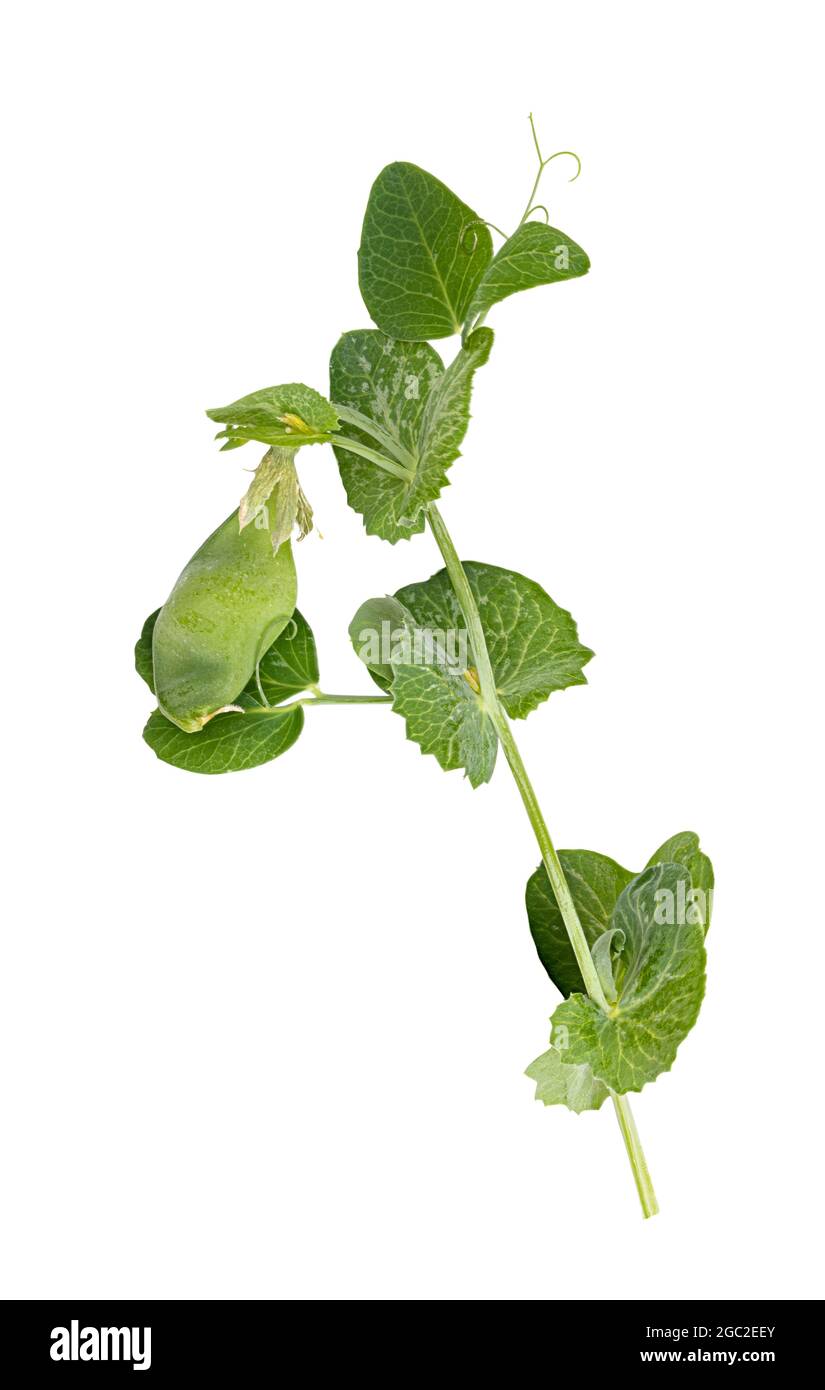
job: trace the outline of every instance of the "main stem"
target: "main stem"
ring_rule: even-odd
[[[611,1096],[617,1118],[628,1155],[645,1219],[660,1212],[658,1203],[642,1145],[636,1126],[628,1095],[617,1095],[611,1092]]]
[[[608,1006],[572,896],[546,823],[498,694],[477,605],[459,557],[436,503],[430,503],[427,509],[429,523],[439,549],[465,622],[476,665],[483,704],[494,725],[529,819],[588,994],[596,1005],[606,1011]],[[628,1098],[611,1094],[645,1218],[658,1213],[658,1204]]]

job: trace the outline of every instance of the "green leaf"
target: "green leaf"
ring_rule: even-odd
[[[622,891],[612,915],[612,927],[624,934],[623,946],[614,959],[616,1000],[607,1013],[582,994],[572,994],[553,1013],[551,1041],[568,1065],[590,1065],[595,1078],[619,1094],[637,1090],[671,1067],[679,1046],[697,1019],[705,987],[705,949],[701,924],[667,920],[666,903],[678,901],[692,886],[688,869],[675,863],[661,863],[647,868]]]
[[[468,324],[502,300],[517,292],[541,285],[576,278],[586,274],[590,267],[590,261],[584,250],[558,229],[536,222],[526,222],[502,246],[485,271],[476,289],[467,313]]]
[[[367,532],[395,543],[425,529],[423,506],[429,499],[423,479],[416,484],[419,436],[426,403],[433,385],[442,378],[445,369],[436,351],[427,344],[397,343],[376,330],[360,330],[344,334],[334,348],[330,362],[330,394],[340,406],[354,409],[384,432],[397,451],[410,456],[410,477],[406,480],[392,475],[373,463],[336,447],[335,452],[350,507],[362,515]],[[348,424],[345,432],[363,445],[375,447],[375,438],[365,431]],[[438,497],[440,482],[430,497]]]
[[[145,621],[139,638],[134,649],[135,665],[137,672],[149,687],[150,691],[155,695],[152,647],[152,640],[154,628],[160,609],[153,612]]]
[[[559,857],[590,950],[609,928],[614,909],[621,893],[633,879],[633,873],[606,856],[586,850],[562,850]],[[530,930],[541,962],[553,982],[564,996],[584,991],[585,987],[568,935],[543,863],[527,881],[526,904]]]
[[[493,725],[478,696],[464,675],[445,666],[435,665],[398,665],[394,667],[393,692],[393,710],[406,720],[408,738],[419,744],[422,753],[433,754],[444,770],[463,769],[474,788],[491,779],[496,760],[497,738]]]
[[[224,450],[254,440],[273,446],[295,449],[307,444],[329,442],[330,434],[339,428],[338,415],[327,399],[311,388],[299,383],[293,383],[261,389],[244,397],[228,406],[209,410],[205,413],[212,420],[227,426],[215,437],[225,439]]]
[[[259,704],[262,690],[265,703],[271,707],[316,685],[319,679],[319,670],[316,645],[312,630],[303,615],[296,608],[290,622],[261,659],[258,669],[261,691],[258,689],[258,681],[253,677],[239,698],[238,703],[249,705]]]
[[[223,713],[215,716],[197,733],[184,733],[156,710],[150,716],[142,735],[160,760],[186,771],[205,774],[217,774],[250,769],[270,761],[287,751],[297,739],[303,727],[304,717],[303,709],[299,707],[281,713],[264,713],[251,709],[244,713]]]
[[[614,927],[604,932],[596,941],[592,948],[592,957],[606,1001],[611,1005],[617,1003],[617,990],[614,968],[617,956],[621,953],[624,945],[624,934],[620,928]]]
[[[479,562],[465,562],[464,569],[479,610],[498,692],[507,713],[514,718],[523,718],[557,690],[587,682],[582,669],[594,654],[578,642],[576,625],[570,614],[557,606],[538,584],[518,573]],[[423,583],[409,585],[395,593],[398,600],[409,609],[420,627],[466,634],[464,621],[446,570],[441,570]],[[476,662],[469,648],[470,666]]]
[[[636,875],[606,856],[588,850],[561,850],[559,857],[579,917],[592,954],[600,937],[608,931],[619,896]],[[584,983],[544,866],[540,864],[526,884],[526,906],[531,933],[541,962],[553,982],[563,995],[584,991]],[[683,905],[686,917],[704,924],[710,912],[713,871],[709,858],[699,850],[699,837],[690,832],[681,832],[668,840],[648,861],[648,865],[667,862],[685,865],[690,871],[693,887]]]
[[[463,768],[474,787],[490,779],[495,766],[497,735],[480,696],[474,654],[446,569],[424,582],[399,589],[393,600],[375,599],[362,606],[349,628],[354,642],[363,644],[370,625],[380,632],[382,622],[395,623],[401,643],[383,643],[379,653],[358,651],[386,689],[391,683],[394,711],[406,719],[408,736],[427,753],[432,753],[445,770]],[[523,576],[492,566],[470,562],[464,565],[481,617],[498,691],[508,714],[523,718],[555,689],[583,682],[582,667],[592,654],[578,644],[573,619],[556,605],[540,587]]]
[[[489,329],[481,329],[471,336],[446,372],[436,351],[426,344],[397,342],[376,330],[360,330],[343,335],[333,351],[330,364],[330,392],[347,425],[346,434],[360,444],[380,448],[407,468],[407,477],[399,477],[339,446],[334,449],[350,505],[363,516],[366,530],[394,543],[421,531],[425,523],[423,511],[428,502],[437,499],[447,482],[447,470],[457,457],[469,420],[469,406],[474,372],[488,360],[494,337]],[[352,424],[355,411],[364,425]]]
[[[524,1074],[536,1082],[535,1098],[546,1105],[562,1104],[578,1114],[588,1110],[598,1110],[610,1093],[602,1082],[597,1081],[588,1065],[566,1065],[559,1052],[552,1047],[532,1062]]]
[[[699,849],[699,836],[692,832],[680,832],[665,842],[648,861],[648,866],[659,863],[672,862],[685,865],[689,869],[693,887],[694,903],[706,935],[709,928],[712,909],[714,882],[714,874],[711,859]]]
[[[393,658],[397,663],[405,658],[402,644],[414,630],[416,624],[409,611],[392,596],[368,600],[360,607],[349,625],[349,635],[356,653],[381,689],[386,691],[391,688],[393,679]]]
[[[359,256],[359,282],[364,301],[374,323],[392,338],[417,341],[441,338],[460,332],[471,298],[492,254],[491,236],[476,214],[435,177],[410,163],[394,163],[382,170],[371,189],[363,226]]]

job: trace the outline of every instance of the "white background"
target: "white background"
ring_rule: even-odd
[[[816,588],[821,537],[821,150],[817,5],[734,4],[284,5],[147,3],[18,6],[4,29],[4,478],[6,906],[0,985],[1,1293],[19,1297],[106,1296],[521,1300],[822,1295],[815,1245],[822,1236],[821,616]],[[583,177],[554,162],[542,188],[554,221],[590,251],[588,279],[519,296],[492,312],[497,346],[476,387],[472,425],[442,509],[463,555],[522,570],[572,610],[596,655],[587,686],[556,696],[517,730],[558,845],[597,848],[636,868],[673,831],[695,827],[717,866],[707,1001],[672,1070],[634,1102],[663,1214],[643,1223],[613,1115],[543,1110],[521,1072],[545,1044],[556,996],[534,955],[521,899],[538,854],[506,768],[479,792],[405,742],[403,722],[382,708],[310,710],[301,742],[276,764],[228,778],[191,777],[159,763],[139,737],[151,700],[131,667],[135,637],[199,542],[235,504],[254,458],[218,452],[203,410],[261,386],[298,378],[326,390],[328,353],[341,331],[366,325],[355,256],[369,184],[385,162],[406,158],[434,171],[484,216],[508,228],[517,220],[534,174],[527,111],[534,110],[545,149],[576,148]],[[330,450],[304,454],[300,469],[322,532],[299,547],[300,605],[316,629],[325,689],[370,691],[345,632],[358,603],[441,567],[429,536],[393,547],[369,538],[347,506]]]

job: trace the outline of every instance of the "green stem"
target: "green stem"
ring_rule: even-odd
[[[361,444],[349,438],[337,433],[329,439],[334,447],[349,451],[374,463],[385,471],[407,482],[411,481],[415,475],[413,471],[394,460],[367,446]]]
[[[290,711],[300,707],[316,705],[373,704],[390,703],[393,698],[389,695],[348,695],[326,694],[318,690],[314,694],[303,696],[287,703],[274,706],[263,706],[253,710],[254,713],[278,714]]]
[[[606,1013],[608,1004],[562,867],[507,718],[499,706],[498,717],[492,716],[505,756],[516,783],[537,841],[553,892],[566,928],[588,995]]]
[[[611,1093],[611,1096],[630,1162],[645,1219],[658,1214],[659,1207],[628,1097]]]
[[[478,608],[460,559],[436,503],[429,503],[427,510],[429,524],[444,561],[457,600],[466,624],[478,674],[482,702],[494,725],[536,838],[548,876],[589,996],[597,1006],[607,1011],[608,1006],[566,878],[498,694]],[[657,1202],[628,1098],[611,1093],[645,1217],[658,1212]]]
[[[444,561],[449,577],[466,625],[476,665],[482,696],[485,706],[492,717],[499,704],[493,672],[477,606],[464,570],[448,530],[435,502],[430,502],[426,509],[429,524]]]
[[[335,403],[334,407],[340,419],[366,433],[382,446],[383,450],[405,468],[413,477],[419,464],[414,455],[380,425],[356,409]],[[329,441],[336,444],[336,435]]]
[[[317,695],[307,703],[316,704],[368,704],[391,703],[392,695],[350,695],[328,694],[319,691]]]

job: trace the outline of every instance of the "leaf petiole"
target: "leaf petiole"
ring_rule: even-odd
[[[388,695],[353,695],[325,694],[319,690],[316,694],[310,694],[280,705],[255,707],[250,711],[259,714],[281,714],[300,707],[316,705],[373,704],[391,703],[392,697]]]
[[[374,463],[385,471],[407,482],[413,481],[415,474],[415,470],[411,469],[381,453],[340,434],[336,434],[334,438],[330,440],[336,448],[341,448],[358,455]]]
[[[372,704],[391,703],[393,696],[376,694],[364,695],[354,695],[326,694],[319,691],[315,697],[306,702],[310,704]]]
[[[369,417],[357,409],[335,403],[335,409],[341,420],[368,434],[404,467],[414,475],[418,466],[418,459],[387,431]],[[331,443],[337,444],[341,441],[337,436]]]

